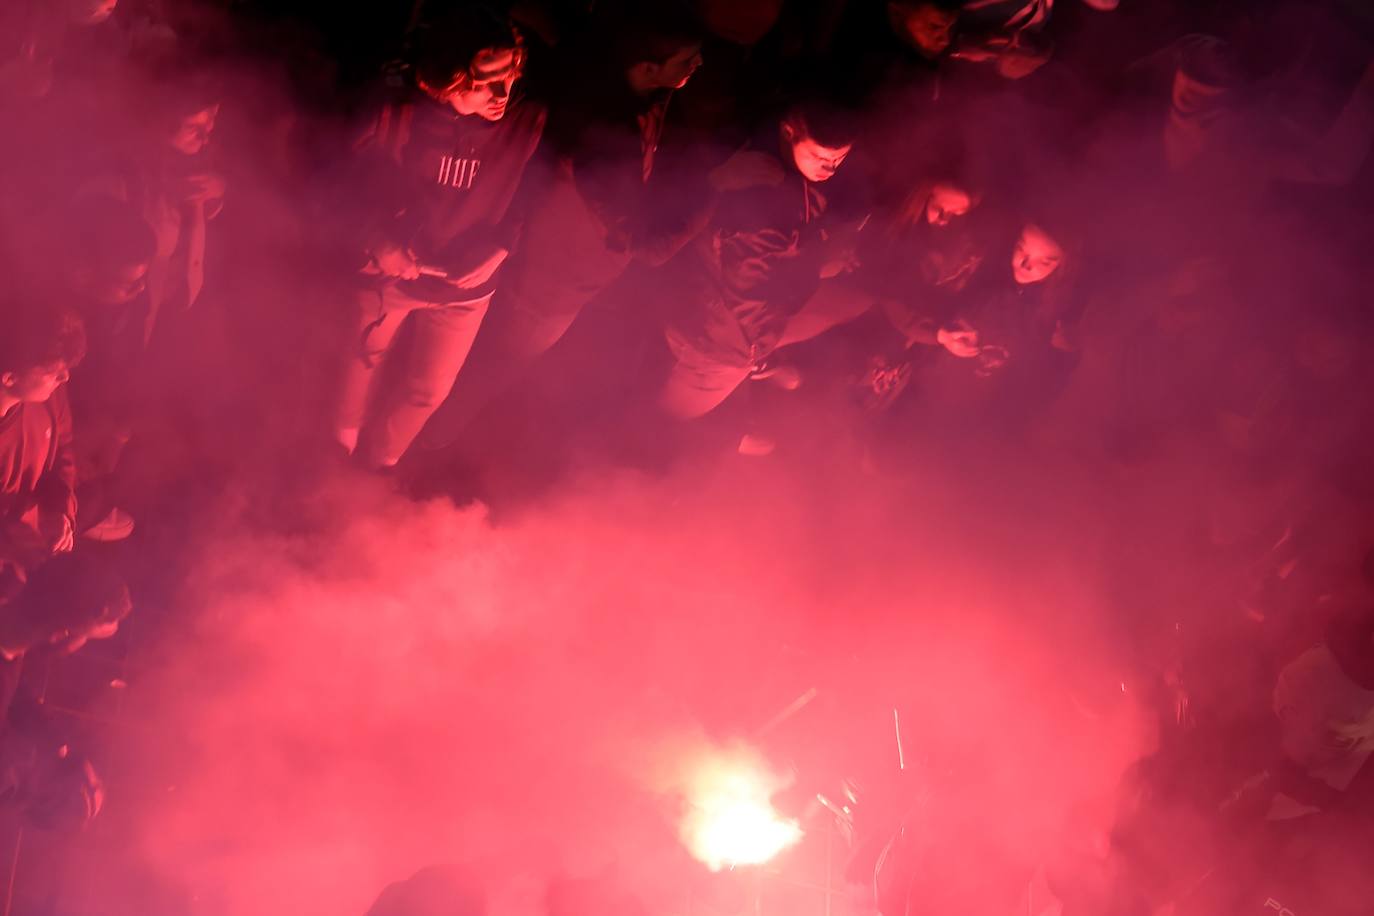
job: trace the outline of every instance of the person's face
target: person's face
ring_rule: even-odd
[[[1041,228],[1029,223],[1023,229],[1015,245],[1011,262],[1015,282],[1024,286],[1041,282],[1058,270],[1064,257],[1064,252],[1058,242]]]
[[[113,267],[103,270],[91,272],[77,278],[77,295],[98,306],[117,306],[126,304],[142,293],[146,285],[147,263],[137,263],[130,265]]]
[[[950,47],[957,18],[956,11],[942,9],[932,4],[926,4],[914,9],[893,8],[898,37],[924,57],[931,59],[938,57]]]
[[[703,59],[700,45],[693,45],[679,51],[662,63],[654,66],[653,79],[658,89],[680,89],[686,86],[691,77],[702,64]]]
[[[853,144],[836,147],[828,147],[818,142],[791,124],[784,126],[784,135],[789,144],[793,161],[797,169],[807,181],[818,183],[830,180],[850,153]]]
[[[69,371],[65,361],[60,360],[49,365],[0,374],[0,388],[9,396],[23,403],[45,403],[57,389],[69,379]]]
[[[474,115],[493,122],[501,120],[506,113],[514,85],[521,75],[522,54],[514,48],[484,50],[478,53],[468,73],[458,75],[450,86],[438,91],[437,96],[461,115]]]
[[[1222,103],[1227,95],[1227,90],[1222,87],[1212,86],[1194,79],[1181,69],[1175,70],[1171,92],[1171,102],[1174,112],[1178,115],[1189,118],[1200,118],[1213,117],[1220,113]]]
[[[170,138],[170,144],[172,148],[183,155],[194,156],[200,153],[208,143],[214,129],[220,106],[216,104],[207,107],[185,117],[178,123]]]
[[[950,225],[951,220],[967,215],[973,207],[972,197],[965,191],[951,184],[937,184],[932,190],[925,206],[925,218],[929,225],[942,227]]]

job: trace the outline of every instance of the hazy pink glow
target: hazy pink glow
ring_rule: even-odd
[[[771,798],[784,784],[754,752],[742,747],[711,752],[690,763],[686,789],[686,810],[679,828],[682,841],[692,855],[714,872],[727,867],[764,864],[802,839],[802,829],[796,821],[782,817],[773,807]]]
[[[657,481],[634,478],[584,481],[539,509],[492,524],[480,510],[414,504],[346,480],[327,485],[314,504],[321,525],[308,536],[210,536],[185,601],[198,623],[161,684],[147,685],[149,733],[176,737],[167,756],[132,747],[145,788],[137,856],[202,899],[216,916],[362,913],[384,885],[435,863],[459,863],[489,877],[495,916],[535,914],[550,875],[613,873],[652,907],[680,908],[683,889],[708,868],[763,858],[799,839],[799,826],[773,820],[767,802],[783,755],[844,748],[850,735],[809,734],[816,712],[834,701],[834,678],[903,690],[902,731],[908,757],[938,739],[960,741],[980,760],[975,795],[1010,848],[1035,849],[1068,803],[1105,790],[1147,741],[1133,720],[1086,721],[1062,691],[1067,663],[1111,672],[1111,659],[1055,623],[1094,601],[1085,538],[1046,524],[1014,547],[985,541],[958,488],[877,488],[865,478],[833,482],[825,498],[776,470],[733,463]],[[890,716],[893,700],[873,708],[878,765],[897,767]],[[820,697],[763,737],[757,731],[817,682],[826,674]]]

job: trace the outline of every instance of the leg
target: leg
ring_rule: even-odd
[[[489,299],[477,303],[416,309],[411,312],[414,329],[413,344],[399,380],[399,391],[384,399],[376,416],[376,427],[363,448],[368,464],[385,467],[395,465],[410,446],[424,425],[448,395],[467,357],[487,309]]]
[[[552,310],[524,300],[514,293],[498,293],[493,308],[473,346],[470,359],[448,397],[428,421],[419,440],[422,448],[436,451],[452,445],[485,407],[518,381],[538,359],[561,339],[580,312],[581,303]]]
[[[726,400],[749,375],[750,367],[735,365],[710,356],[674,340],[670,337],[670,346],[676,358],[659,396],[659,405],[665,413],[678,419],[691,419],[703,416],[713,410]]]
[[[387,308],[400,303],[385,302],[383,290],[366,289],[358,291],[356,304],[357,324],[346,355],[342,373],[340,397],[335,422],[335,433],[341,444],[351,453],[356,447],[368,404],[371,399],[377,368],[384,359],[406,314],[405,308]]]

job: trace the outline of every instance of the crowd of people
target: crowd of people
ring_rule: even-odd
[[[0,12],[0,111],[11,141],[0,153],[0,710],[5,759],[8,798],[41,823],[87,819],[102,792],[89,762],[56,746],[17,686],[26,653],[70,650],[114,632],[131,607],[113,547],[163,520],[132,509],[135,486],[189,451],[137,448],[181,421],[169,402],[224,399],[212,380],[171,400],[189,363],[219,364],[225,343],[198,316],[239,270],[218,219],[241,198],[279,196],[270,212],[294,227],[299,286],[321,299],[293,318],[228,309],[233,341],[289,350],[326,395],[303,429],[343,462],[417,492],[452,480],[481,444],[481,419],[531,379],[558,369],[549,351],[581,345],[598,364],[587,423],[612,414],[621,458],[658,461],[715,436],[748,460],[798,447],[774,421],[789,399],[820,391],[863,420],[867,460],[897,462],[903,445],[1061,448],[1122,476],[1185,447],[1253,485],[1299,474],[1356,515],[1374,504],[1364,480],[1368,263],[1358,239],[1369,226],[1368,158],[1374,139],[1374,24],[1346,4],[1155,0],[670,0],[416,3],[413,16],[325,24],[286,3],[17,0]],[[1294,812],[1374,810],[1374,599],[1358,583],[1359,539],[1333,560],[1316,501],[1251,512],[1202,505],[1203,540],[1240,584],[1225,598],[1265,625],[1263,637],[1208,630],[1263,656],[1278,740],[1275,790]],[[1180,723],[1190,719],[1177,655],[1160,650],[1150,664]],[[1123,559],[1123,606],[1166,603],[1146,571]],[[244,89],[274,78],[287,104],[274,107]],[[231,360],[244,376],[263,366],[250,350]],[[1068,881],[1058,897],[1099,892]]]

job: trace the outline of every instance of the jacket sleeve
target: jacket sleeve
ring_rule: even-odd
[[[66,386],[62,386],[51,397],[48,404],[54,427],[54,440],[52,460],[47,471],[38,482],[36,495],[40,512],[53,518],[64,517],[75,524],[77,510],[76,486],[77,480],[76,463],[73,446],[73,428]]]
[[[532,208],[536,206],[551,179],[551,157],[547,155],[547,146],[542,142],[547,122],[547,111],[540,106],[535,108],[536,114],[532,117],[529,135],[523,151],[524,168],[519,181],[501,219],[493,228],[493,241],[511,253],[518,249],[526,220]]]
[[[349,160],[344,168],[336,199],[345,202],[341,218],[355,244],[366,251],[385,241],[404,243],[410,234],[405,220],[411,199],[411,190],[401,165],[401,155],[408,140],[412,110],[407,104],[387,103],[356,135],[351,145]]]
[[[646,184],[643,177],[642,153],[637,136],[591,128],[581,137],[571,157],[573,179],[579,194],[602,227],[609,250],[630,254],[654,266],[663,265],[706,227],[715,206],[715,195],[703,183],[692,192],[677,191],[679,199],[659,182]]]
[[[693,202],[682,207],[676,200],[664,209],[664,214],[655,220],[652,216],[636,227],[630,238],[630,252],[637,258],[652,266],[662,266],[707,228],[718,201],[718,195],[704,184]]]

